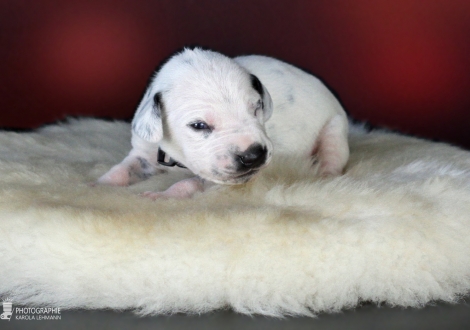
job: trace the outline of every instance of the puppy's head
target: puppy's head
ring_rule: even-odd
[[[250,73],[231,59],[218,53],[198,49],[186,50],[174,56],[157,72],[140,103],[133,121],[133,133],[148,141],[156,143],[173,159],[183,164],[195,174],[205,179],[222,184],[239,184],[247,181],[271,160],[272,144],[265,132],[264,124],[272,115],[272,100],[267,90],[256,76]]]

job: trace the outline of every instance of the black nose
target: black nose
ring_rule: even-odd
[[[267,149],[259,144],[253,144],[246,150],[242,153],[236,155],[239,166],[239,170],[242,171],[248,169],[252,169],[257,168],[261,166],[265,163],[267,154]]]

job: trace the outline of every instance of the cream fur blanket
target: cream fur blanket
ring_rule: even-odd
[[[87,185],[124,157],[130,148],[129,124],[94,120],[72,120],[68,124],[51,126],[34,133],[0,132],[0,297],[10,297],[14,304],[68,308],[99,308],[132,309],[144,314],[184,312],[199,313],[229,307],[239,312],[272,315],[307,315],[353,307],[363,300],[402,306],[420,306],[434,300],[454,301],[470,291],[470,153],[449,146],[383,132],[366,133],[356,127],[351,134],[351,158],[345,176],[323,179],[314,176],[315,169],[303,162],[290,159],[277,159],[253,181],[243,186],[215,189],[185,201],[164,200],[154,202],[138,197],[137,192],[168,187],[182,173],[165,174],[128,188],[92,187]]]

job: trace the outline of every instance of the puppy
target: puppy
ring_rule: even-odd
[[[208,187],[208,183],[231,185],[245,183],[270,162],[273,152],[308,159],[315,153],[319,162],[320,175],[340,175],[349,157],[347,116],[340,104],[330,91],[315,77],[291,65],[272,58],[261,56],[245,56],[230,58],[216,52],[196,48],[186,49],[169,59],[154,76],[138,107],[132,123],[132,149],[127,157],[97,180],[99,184],[126,186],[163,172],[165,166],[181,166],[194,173],[195,177],[177,182],[164,192],[147,192],[142,195],[152,199],[165,197],[176,198],[186,198]]]

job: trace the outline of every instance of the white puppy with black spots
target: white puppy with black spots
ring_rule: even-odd
[[[320,80],[293,66],[272,58],[261,56],[245,56],[230,58],[216,52],[196,48],[186,49],[170,58],[154,76],[138,107],[132,123],[132,149],[127,157],[98,179],[98,183],[123,186],[132,184],[164,171],[165,166],[177,165],[186,167],[195,177],[179,181],[163,192],[147,192],[142,195],[152,199],[164,197],[185,198],[205,189],[209,183],[234,185],[245,183],[270,162],[273,152],[309,160],[314,154],[318,158],[320,175],[338,175],[342,173],[349,157],[347,117],[339,102]]]

